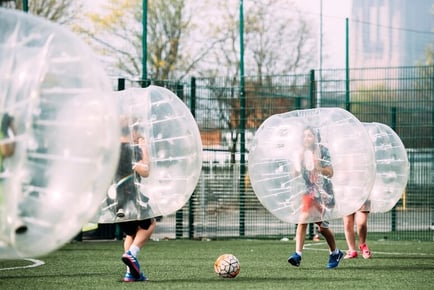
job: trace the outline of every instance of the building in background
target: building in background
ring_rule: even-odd
[[[415,1],[409,0],[353,0],[352,4],[349,39],[350,39],[350,67],[354,68],[369,67],[402,66],[410,66],[418,64],[424,64],[426,59],[426,49],[434,44],[434,0],[419,0]]]

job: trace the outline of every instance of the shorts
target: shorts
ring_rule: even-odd
[[[311,209],[312,208],[316,208],[319,212],[321,209],[321,207],[318,203],[318,199],[317,201],[314,197],[314,193],[307,193],[309,194],[304,194],[302,198],[302,206],[301,211],[304,213],[308,213]],[[322,228],[329,228],[329,222],[325,220],[318,222],[315,223]]]
[[[322,228],[326,229],[329,228],[329,222],[327,221],[323,221],[316,223],[316,224]]]
[[[145,230],[149,229],[150,225],[156,220],[153,218],[149,218],[151,219],[140,220],[128,221],[119,223],[120,228],[122,232],[123,232],[127,235],[132,236],[136,234],[138,227],[139,227]]]
[[[305,213],[309,211],[314,205],[315,201],[314,202],[313,194],[309,193],[310,194],[304,194],[302,198],[302,206],[301,211]]]

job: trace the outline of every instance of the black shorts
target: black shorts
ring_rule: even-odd
[[[139,227],[145,230],[149,229],[150,225],[155,221],[154,217],[149,219],[142,220],[128,221],[119,223],[119,224],[121,231],[128,235],[132,236],[136,234],[138,227]]]

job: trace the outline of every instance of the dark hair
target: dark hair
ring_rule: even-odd
[[[305,127],[304,131],[309,130],[315,137],[315,138],[318,143],[321,142],[321,136],[319,130],[320,129],[314,129],[314,128],[310,126],[306,126],[308,127]]]

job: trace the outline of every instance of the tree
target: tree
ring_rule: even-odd
[[[42,17],[62,25],[69,25],[75,22],[81,14],[80,12],[82,8],[82,4],[81,0],[32,0],[28,2],[29,10],[28,12],[34,15]],[[0,0],[0,6],[14,9],[23,10],[23,0]]]
[[[316,56],[315,50],[316,46],[314,35],[306,19],[301,16],[292,2],[281,0],[263,0],[259,1],[244,1],[244,53],[245,75],[284,74],[305,71],[311,67]],[[214,75],[238,75],[240,56],[240,37],[239,33],[240,21],[239,10],[236,5],[240,1],[220,1],[216,3],[215,15],[212,23],[213,31],[208,34],[208,38],[224,40],[219,42],[203,63],[209,68],[204,71],[210,72],[209,66],[214,69]]]
[[[191,8],[187,5],[185,0],[148,0],[147,11],[147,58],[148,76],[153,79],[165,80],[171,78],[181,78],[190,72],[212,45],[208,41],[198,42],[192,42],[193,25],[191,21],[193,13]],[[89,26],[81,25],[77,30],[86,35],[90,41],[101,53],[115,74],[121,74],[133,77],[138,77],[142,75],[142,36],[143,32],[142,23],[142,0],[111,0],[108,4],[102,7],[102,13],[91,13],[87,15],[90,22]]]
[[[148,0],[147,19],[147,58],[148,76],[153,79],[182,78],[187,75],[208,76],[237,75],[239,67],[239,17],[238,0],[224,1],[162,0]],[[315,41],[307,23],[288,1],[260,0],[246,5],[245,30],[245,54],[246,74],[280,74],[303,70],[310,66],[315,55]],[[108,64],[116,74],[125,74],[129,76],[141,76],[142,56],[142,0],[112,0],[98,12],[88,14],[91,25],[81,25],[80,32],[84,33],[104,57]]]

